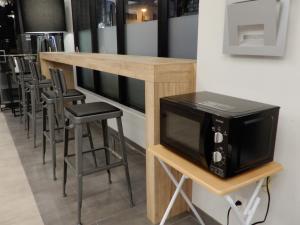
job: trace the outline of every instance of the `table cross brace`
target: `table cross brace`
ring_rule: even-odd
[[[176,189],[167,208],[163,217],[160,223],[160,225],[164,225],[174,204],[176,199],[180,192],[181,195],[188,205],[201,225],[205,225],[205,224],[192,203],[189,198],[182,189],[182,187],[184,183],[189,177],[182,175],[182,176],[179,182],[176,179],[168,167],[163,161],[159,160],[160,163],[167,174],[173,183],[176,187]]]

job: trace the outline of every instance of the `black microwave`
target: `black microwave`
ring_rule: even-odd
[[[256,102],[209,92],[201,92],[162,98],[160,101],[160,138],[161,144],[166,146],[182,156],[208,170],[219,177],[226,178],[234,176],[248,170],[259,166],[273,160],[276,135],[279,111],[279,107]]]

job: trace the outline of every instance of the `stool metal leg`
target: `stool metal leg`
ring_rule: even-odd
[[[19,104],[18,102],[20,117],[22,116],[21,112],[22,114],[21,107],[21,103],[22,99],[21,101],[22,97],[21,86],[18,82],[18,90]],[[22,118],[20,118],[20,122],[22,122]]]
[[[86,124],[87,128],[88,136],[91,150],[92,149],[94,149],[94,145],[92,137],[92,135],[89,123]],[[96,153],[94,152],[92,152],[94,160],[95,167],[99,166],[98,165],[97,162]],[[83,100],[85,99],[81,100],[81,104],[85,104],[85,100]],[[73,104],[77,104],[76,100],[75,102],[74,100]]]
[[[46,146],[46,138],[45,134],[47,127],[46,129],[47,115],[47,106],[43,106],[43,116],[42,114],[43,120],[43,164],[45,164],[45,160]]]
[[[83,186],[82,179],[83,179],[82,174],[83,167],[82,166],[82,125],[80,124],[76,124],[75,127],[75,145],[76,163],[76,167],[77,187],[77,211],[78,221],[78,225],[81,225],[81,218],[82,200],[82,184]]]
[[[131,207],[133,207],[134,206],[133,199],[131,184],[128,165],[127,159],[127,155],[125,143],[125,140],[123,132],[122,122],[121,117],[119,117],[115,119],[117,120],[118,131],[120,142],[121,151],[124,165],[125,169],[125,173],[127,181],[128,187],[129,196],[130,200]]]
[[[102,137],[103,135],[103,140],[105,151],[106,165],[110,165],[110,153],[108,149],[109,149],[108,132],[107,124],[107,120],[103,120],[101,121],[102,125],[103,134]],[[111,177],[111,173],[109,169],[107,171],[108,175],[108,179],[110,184],[112,183]]]
[[[29,104],[30,95],[29,97],[29,92],[26,91],[25,94],[25,99],[24,114],[24,119],[25,131],[27,128],[28,135],[29,133],[29,128],[30,130],[29,123],[28,114],[30,102]],[[28,137],[29,139],[29,134]]]
[[[23,101],[23,95],[22,97],[23,93],[21,88],[21,84],[18,85],[19,99],[19,107],[20,119],[20,123],[22,123],[23,109],[23,103],[22,105]]]
[[[32,109],[32,122],[33,136],[33,140],[34,148],[38,147],[37,146],[36,142],[37,130],[37,123],[36,119],[37,120],[36,116],[37,104],[37,100],[38,96],[35,95],[35,90],[33,90],[32,97],[33,95],[32,103],[31,101]]]
[[[86,124],[88,135],[90,146],[91,149],[94,149],[94,145],[92,137],[92,135],[89,123]],[[92,152],[95,166],[96,167],[98,166],[97,161],[96,154],[94,151]]]
[[[23,114],[24,122],[24,129],[27,130],[28,128],[28,124],[27,115],[29,107],[28,108],[29,102],[29,96],[28,92],[24,89],[23,94],[24,92],[23,105],[24,108],[23,109],[24,116]]]
[[[30,123],[29,112],[30,114],[29,109],[29,107],[27,107],[26,112],[27,129],[27,136],[28,140],[30,137],[30,133],[29,135],[30,129]],[[29,103],[29,97],[31,100],[32,103],[32,96],[30,92],[26,94],[27,98],[27,106]]]
[[[55,180],[57,179],[56,174],[56,146],[55,129],[55,117],[54,106],[53,104],[49,104],[48,111],[49,128],[50,138],[50,144],[52,152],[52,156],[53,170],[53,179]]]
[[[63,196],[66,197],[66,191],[67,175],[67,168],[68,166],[65,160],[67,158],[68,154],[68,150],[69,134],[69,130],[68,128],[69,124],[69,120],[66,120],[64,131],[64,159],[63,176]]]
[[[30,96],[31,94],[31,109],[32,119],[31,117],[32,121],[31,121],[32,123],[33,139],[34,148],[36,148],[36,99],[35,90],[34,87],[31,91]]]

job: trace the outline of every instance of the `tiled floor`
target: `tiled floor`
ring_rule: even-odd
[[[108,184],[107,176],[106,172],[91,175],[84,178],[84,187],[82,218],[84,225],[151,225],[146,216],[145,156],[132,150],[128,150],[129,165],[131,176],[135,205],[136,206],[130,209],[128,199],[127,186],[122,167],[118,168],[112,170],[112,185]],[[69,172],[68,177],[67,191],[68,197],[62,198],[62,144],[57,144],[58,164],[57,172],[58,178],[57,182],[52,180],[52,168],[50,151],[47,148],[46,165],[42,165],[41,130],[38,128],[38,147],[33,149],[32,139],[27,139],[23,124],[21,125],[18,118],[14,118],[9,111],[4,113],[15,144],[27,176],[41,215],[45,225],[76,225],[76,199],[75,178],[72,172]],[[168,225],[194,225],[198,224],[192,215],[185,215],[169,222]],[[93,134],[95,142],[100,146],[100,131],[93,129]],[[101,153],[96,156],[100,162],[103,157]],[[85,166],[92,166],[88,157]],[[70,150],[72,151],[74,145],[70,144]],[[213,225],[208,219],[207,224]]]
[[[43,223],[36,204],[24,171],[17,152],[13,142],[13,140],[8,128],[4,117],[2,113],[0,113],[0,176],[1,180],[0,187],[0,225],[7,225],[19,224],[28,225],[42,225]]]

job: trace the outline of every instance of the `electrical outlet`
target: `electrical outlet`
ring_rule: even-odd
[[[236,195],[235,199],[237,200],[235,201],[240,201],[242,203],[239,207],[238,205],[239,208],[244,207],[242,208],[246,207],[247,201],[248,201],[247,198],[246,198],[241,195]]]

